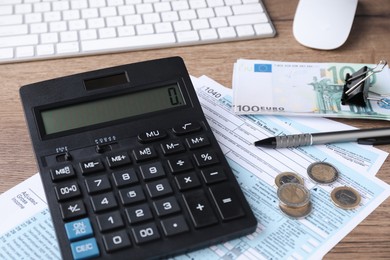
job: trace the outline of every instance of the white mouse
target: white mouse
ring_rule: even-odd
[[[316,49],[329,50],[339,48],[347,39],[351,29],[356,11],[358,0],[300,0],[298,4],[293,23],[293,34],[297,41],[304,46]]]

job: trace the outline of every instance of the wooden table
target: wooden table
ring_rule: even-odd
[[[231,86],[231,82],[233,63],[239,58],[276,60],[281,61],[324,62],[376,63],[381,59],[390,60],[390,2],[386,0],[360,0],[356,16],[350,36],[347,41],[341,48],[331,51],[322,51],[305,48],[295,41],[292,32],[293,19],[298,0],[264,0],[265,4],[277,31],[277,36],[273,38],[197,46],[132,52],[107,55],[0,65],[0,176],[0,193],[4,192],[37,172],[35,161],[23,115],[18,92],[20,86],[30,83],[67,75],[111,66],[176,55],[183,57],[191,75],[198,76],[205,74],[226,86]],[[390,258],[390,199],[389,198],[326,255],[325,259],[361,259]],[[351,120],[337,120],[358,127],[377,127],[390,126],[390,122],[385,121]],[[390,184],[390,162],[388,159],[376,176]],[[390,144],[379,147],[390,153]]]

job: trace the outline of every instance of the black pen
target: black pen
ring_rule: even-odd
[[[351,130],[330,132],[314,133],[309,133],[289,135],[271,137],[257,141],[254,144],[255,146],[271,148],[283,148],[292,147],[307,146],[311,145],[332,143],[349,142],[356,142],[360,144],[372,145],[385,144],[390,144],[390,127],[386,128],[381,128],[365,129]]]

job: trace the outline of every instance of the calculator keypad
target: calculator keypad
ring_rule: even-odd
[[[114,146],[108,145],[95,147],[96,153],[90,158],[74,158],[69,162],[51,167],[50,172],[70,246],[74,259],[80,259],[113,253],[123,249],[167,239],[245,216],[245,213],[234,190],[230,185],[225,170],[212,146],[205,130],[200,122],[187,122],[169,129],[160,129],[138,134],[137,144],[127,145],[125,140]]]

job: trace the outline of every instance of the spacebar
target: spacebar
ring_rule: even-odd
[[[81,42],[81,47],[83,51],[96,51],[108,49],[127,48],[145,47],[146,49],[149,45],[151,47],[155,47],[161,45],[177,42],[173,33],[165,33],[163,34],[156,34],[133,36],[125,37],[93,40]]]

